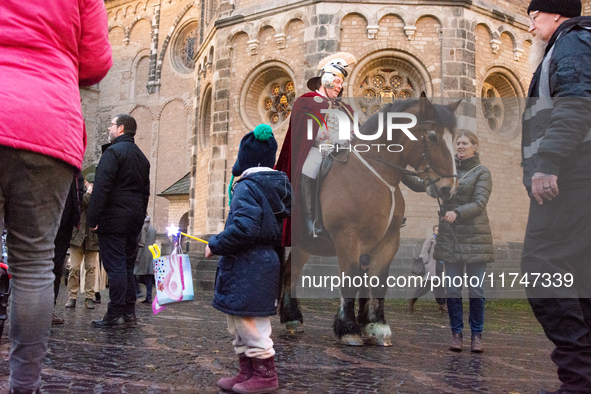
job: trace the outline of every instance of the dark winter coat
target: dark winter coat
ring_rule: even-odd
[[[138,253],[134,269],[134,275],[153,275],[153,256],[148,247],[152,245],[156,242],[157,230],[150,224],[148,224],[143,226],[141,233],[141,237],[138,246]]]
[[[87,213],[87,225],[93,229],[98,223],[97,233],[139,234],[144,222],[150,191],[150,182],[149,178],[150,164],[148,160],[134,142],[133,136],[124,134],[114,139],[111,145],[103,154],[96,170],[95,181]]]
[[[542,62],[534,74],[530,86],[526,108],[523,115],[522,140],[522,151],[524,175],[523,181],[526,188],[531,189],[531,178],[535,172],[557,175],[559,183],[585,181],[591,180],[591,135],[590,127],[591,111],[591,68],[587,65],[591,64],[591,17],[576,17],[563,22],[558,28],[547,45],[545,61],[549,62],[547,76],[542,80]],[[547,87],[542,89],[542,82]]]
[[[57,231],[62,234],[71,234],[73,228],[78,227],[80,223],[81,213],[81,203],[84,193],[84,178],[79,170],[74,175],[74,177],[68,195],[64,204],[64,209],[60,221],[60,225]]]
[[[245,316],[270,316],[275,314],[279,296],[280,276],[280,260],[276,250],[281,244],[282,232],[282,220],[288,217],[291,211],[291,185],[285,173],[277,171],[263,171],[244,175],[235,185],[230,211],[223,231],[209,239],[209,248],[214,254],[222,256],[218,262],[213,307],[227,314]]]
[[[90,200],[91,194],[85,193],[82,199],[80,206],[81,211],[80,218],[80,223],[78,227],[74,228],[71,239],[70,244],[78,247],[84,245],[84,249],[90,251],[99,251],[98,235],[89,228],[86,224],[86,213],[88,206]]]
[[[494,261],[493,243],[486,208],[492,189],[492,178],[489,170],[480,164],[479,154],[464,160],[456,159],[458,179],[458,185],[455,195],[448,201],[443,204],[443,213],[454,210],[458,216],[452,225],[440,218],[438,234],[433,257],[436,261],[452,262],[477,263],[488,263]],[[425,191],[426,187],[425,182],[415,177],[404,176],[403,183],[414,191]],[[457,240],[454,240],[454,233]]]

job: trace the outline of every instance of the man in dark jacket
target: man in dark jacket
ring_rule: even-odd
[[[133,272],[139,234],[143,224],[150,192],[150,184],[149,177],[150,163],[134,142],[137,125],[133,116],[122,114],[113,118],[109,127],[111,146],[106,149],[97,167],[94,186],[87,213],[87,225],[98,233],[102,261],[109,279],[109,290],[110,300],[107,312],[102,320],[94,320],[91,324],[95,327],[131,326],[137,323],[135,312],[136,297]]]
[[[216,276],[213,307],[227,314],[228,330],[235,338],[232,343],[240,362],[240,372],[235,377],[218,380],[218,386],[225,390],[241,393],[258,393],[274,391],[278,388],[278,379],[275,371],[273,342],[270,337],[271,327],[269,316],[275,315],[279,296],[280,276],[280,259],[276,248],[281,245],[282,233],[282,221],[291,214],[291,186],[286,173],[273,170],[277,145],[270,126],[258,125],[254,131],[245,135],[241,141],[237,160],[232,170],[233,176],[242,176],[236,185],[224,231],[210,238],[205,254],[207,258],[214,254],[221,255]]]
[[[581,17],[581,0],[533,0],[528,9],[531,20],[530,32],[545,45],[544,57],[534,74],[530,85],[528,102],[523,116],[522,143],[524,182],[531,199],[522,260],[522,270],[529,282],[526,292],[535,315],[543,327],[547,337],[557,346],[550,357],[558,367],[558,376],[562,383],[557,393],[591,393],[591,265],[589,261],[591,253],[591,133],[589,128],[591,116],[591,68],[587,67],[591,60],[591,17]]]

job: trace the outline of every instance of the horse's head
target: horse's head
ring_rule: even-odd
[[[444,200],[448,199],[454,194],[457,183],[457,174],[454,157],[453,141],[456,124],[455,111],[460,104],[461,100],[446,106],[442,105],[432,104],[423,93],[415,106],[411,107],[406,111],[414,114],[417,118],[417,124],[411,131],[418,140],[405,146],[404,151],[408,163],[417,170],[422,178],[428,181],[427,193],[432,197],[437,198],[438,196]]]

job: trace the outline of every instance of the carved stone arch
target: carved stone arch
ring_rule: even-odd
[[[147,58],[149,62],[150,56],[150,48],[144,48],[137,51],[132,60],[131,75],[131,82],[129,86],[129,96],[134,98],[138,96],[136,92],[138,89],[137,82],[138,84],[138,67],[141,60]],[[149,64],[148,62],[148,68],[146,76],[146,85],[149,80]],[[145,85],[139,89],[145,89],[145,94],[149,93]]]
[[[393,15],[401,19],[405,25],[410,25],[414,26],[415,20],[411,20],[410,21],[411,17],[408,12],[404,9],[397,7],[388,6],[390,7],[385,7],[381,9],[376,12],[373,18],[375,20],[379,23],[383,17],[389,15]]]
[[[176,34],[178,26],[185,14],[193,7],[198,7],[197,1],[191,1],[183,7],[183,8],[177,15],[165,39],[157,62],[156,79],[158,81],[160,81],[161,72],[163,60],[166,53],[167,48],[171,40],[173,35]],[[187,22],[182,25],[186,26],[188,22]],[[201,21],[198,22],[201,23]]]
[[[124,36],[127,37],[127,31],[128,29],[121,23],[118,24],[109,26],[108,29],[109,34],[111,31],[112,30],[118,27],[122,29],[124,33]]]
[[[279,21],[274,18],[268,18],[270,19],[265,19],[261,21],[261,23],[260,27],[257,32],[257,37],[263,29],[269,26],[273,28],[275,30],[275,34],[281,33],[282,31],[283,26],[282,25]]]
[[[155,118],[155,116],[154,112],[149,106],[141,104],[137,104],[133,106],[127,113],[131,114],[133,111],[141,107],[147,109],[151,116],[151,118],[152,122]]]
[[[336,19],[335,24],[340,25],[343,19],[350,14],[356,14],[363,17],[368,26],[373,19],[373,13],[367,7],[360,5],[344,5],[336,15]]]
[[[138,22],[142,20],[146,20],[149,23],[150,27],[150,32],[151,36],[154,34],[152,30],[152,22],[150,18],[146,15],[141,15],[134,18],[134,19],[127,30],[126,35],[126,39],[128,43],[130,41],[131,33],[133,29]]]
[[[359,53],[358,62],[353,69],[350,76],[347,80],[346,92],[349,97],[355,97],[355,86],[365,69],[375,62],[381,59],[392,58],[402,62],[406,63],[416,71],[418,81],[424,85],[420,86],[420,90],[425,92],[428,97],[432,97],[434,92],[432,77],[428,70],[429,65],[425,65],[421,59],[421,54],[417,53],[413,46],[403,43],[398,43],[392,48],[384,49],[377,43],[365,47],[361,54]]]
[[[414,25],[420,19],[424,17],[431,17],[437,20],[441,27],[444,28],[450,27],[448,25],[448,20],[440,9],[433,7],[418,7],[412,11],[411,19],[414,19]]]
[[[122,44],[128,45],[129,41],[129,30],[121,23],[120,23],[116,25],[109,26],[108,30],[110,35],[112,31],[118,28],[122,29]],[[114,42],[111,44],[114,45],[119,44]]]
[[[211,107],[213,104],[212,98],[213,96],[213,88],[212,83],[207,83],[203,91],[200,102],[199,115],[199,124],[197,127],[199,131],[197,138],[199,145],[203,151],[208,147],[209,142],[209,138],[211,134],[211,129],[213,112]]]
[[[241,34],[242,33],[249,35],[248,34],[243,28],[243,26],[237,26],[239,27],[235,27],[227,34],[225,42],[226,42],[226,46],[231,47],[232,47],[234,41],[237,35]]]
[[[135,13],[132,5],[128,5],[130,6],[126,7],[124,14],[125,17],[132,15],[134,13]]]
[[[518,94],[520,94],[524,98],[527,93],[527,88],[526,88],[529,84],[529,80],[526,80],[524,76],[516,69],[514,64],[501,60],[494,60],[490,66],[486,69],[481,70],[477,79],[477,86],[482,86],[482,84],[488,75],[496,70],[500,71],[508,77],[516,88]]]
[[[131,31],[136,24],[141,20],[146,20],[151,26],[152,21],[150,17],[148,15],[144,14],[142,15],[138,15],[138,16],[134,18],[129,27],[129,32],[131,32]]]
[[[525,101],[523,98],[525,94],[523,79],[515,69],[513,65],[503,61],[495,61],[492,66],[486,70],[482,70],[477,81],[477,85],[481,90],[479,106],[477,104],[477,114],[489,128],[493,135],[502,140],[507,141],[515,140],[521,133],[521,120],[520,115],[525,107]]]
[[[123,13],[123,11],[120,7],[115,13],[115,18],[113,19],[117,20],[120,20]]]
[[[508,35],[511,39],[512,41],[513,49],[517,48],[518,41],[517,40],[517,35],[515,31],[512,27],[508,25],[502,24],[503,25],[499,26],[497,30],[499,34],[499,36],[504,33]]]
[[[487,31],[489,35],[489,40],[492,40],[493,38],[493,29],[489,23],[488,21],[483,18],[481,19],[483,20],[475,21],[475,25],[474,30],[475,31],[478,26],[483,26]]]
[[[159,120],[161,119],[161,116],[163,112],[167,105],[174,101],[178,101],[182,103],[184,108],[187,113],[187,115],[190,115],[190,105],[182,98],[178,97],[174,97],[165,101],[163,105],[161,107],[157,115],[156,119]]]
[[[343,31],[343,21],[347,16],[352,15],[356,15],[364,19],[365,23],[366,23],[365,27],[367,36],[370,39],[374,40],[379,29],[379,26],[371,21],[373,21],[373,15],[366,7],[349,5],[351,6],[344,6],[336,15],[336,25]],[[341,32],[336,32],[339,34]]]
[[[294,20],[299,20],[303,22],[305,27],[309,27],[310,23],[310,21],[304,11],[300,10],[295,10],[284,15],[280,23],[282,31],[283,32],[285,32],[289,24]]]
[[[208,66],[209,68],[213,67],[214,56],[215,52],[214,45],[211,45],[209,49],[208,60]]]
[[[142,11],[146,11],[147,7],[147,1],[146,4],[144,4],[141,2],[139,2],[136,6],[135,12],[137,15],[137,13]]]

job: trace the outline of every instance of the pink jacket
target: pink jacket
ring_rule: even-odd
[[[105,76],[112,65],[111,48],[108,39],[107,17],[103,0],[0,0],[0,145],[36,152],[57,158],[80,169],[86,145],[86,136],[82,114],[79,86],[89,86],[97,83]]]

